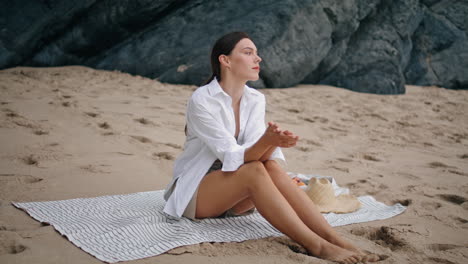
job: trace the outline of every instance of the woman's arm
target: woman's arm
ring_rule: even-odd
[[[255,144],[250,147],[246,149],[244,156],[244,162],[247,163],[247,162],[260,160],[264,155],[265,154],[273,147],[267,142],[265,137],[263,135]]]
[[[270,148],[261,156],[263,157],[260,157],[259,161],[264,162],[268,160],[269,160],[269,159],[274,151],[275,151],[276,147],[272,146],[270,146]]]
[[[244,157],[244,162],[257,161],[255,160],[263,161],[261,162],[268,160],[276,148],[277,147],[290,147],[295,146],[299,136],[296,136],[292,133],[288,131],[283,131],[279,130],[277,125],[273,122],[269,122],[268,125],[269,125],[265,132],[255,144],[245,150]]]

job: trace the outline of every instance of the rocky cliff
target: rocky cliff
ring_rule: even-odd
[[[397,94],[405,92],[404,84],[434,85],[455,89],[468,89],[468,1],[464,0],[267,0],[248,1],[170,0],[85,0],[81,1],[37,0],[0,1],[0,67],[84,65],[100,69],[117,70],[158,79],[163,82],[200,85],[210,74],[209,56],[211,47],[217,38],[230,31],[246,31],[256,44],[263,61],[260,80],[249,85],[259,88],[266,87],[288,87],[301,83],[317,83],[333,85],[361,92],[384,94]]]

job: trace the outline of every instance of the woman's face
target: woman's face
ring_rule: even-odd
[[[230,72],[238,78],[246,81],[250,80],[255,81],[259,79],[260,66],[259,64],[262,59],[258,56],[256,47],[254,43],[248,38],[244,38],[238,42],[228,57],[230,62],[229,64]]]

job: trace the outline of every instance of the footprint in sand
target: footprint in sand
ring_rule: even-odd
[[[376,157],[375,154],[368,154],[364,153],[362,157],[363,159],[371,161],[375,161],[377,162],[382,161],[382,160]]]
[[[6,116],[12,118],[19,117],[21,116],[14,111],[10,109],[6,108],[5,108],[1,110],[3,111],[3,113],[4,111]]]
[[[380,115],[375,113],[370,113],[372,114],[368,114],[368,116],[376,118],[380,120],[388,122],[388,119],[385,118]]]
[[[307,117],[298,117],[301,119],[308,122],[313,123],[319,122],[322,123],[328,123],[329,120],[327,118],[318,116],[315,116],[311,118]]]
[[[7,117],[11,119],[9,120],[16,125],[19,126],[27,128],[33,129],[33,133],[37,135],[41,135],[48,134],[48,132],[42,129],[40,125],[35,123],[34,121],[29,120],[26,118],[20,115],[11,109],[5,108],[1,111],[5,112]],[[45,120],[40,120],[43,121]]]
[[[165,143],[164,145],[177,149],[182,149],[182,146],[181,146],[177,144],[169,143]]]
[[[89,165],[80,166],[80,168],[86,171],[88,171],[92,173],[104,173],[108,174],[111,173],[111,172],[103,170],[101,167],[108,167],[111,165],[101,164],[95,165],[91,164],[87,164]]]
[[[398,172],[399,175],[404,177],[406,179],[414,180],[416,181],[421,180],[421,177],[414,175],[410,173],[404,172]]]
[[[429,147],[433,147],[435,145],[433,143],[427,142],[423,142],[423,144],[422,142],[423,146]]]
[[[418,127],[418,125],[413,124],[406,121],[397,121],[395,122],[401,126],[406,127]]]
[[[165,109],[163,107],[159,106],[148,106],[147,108],[159,110]]]
[[[374,195],[380,193],[381,191],[389,188],[388,186],[384,184],[380,184],[377,182],[373,181],[371,177],[367,177],[369,178],[357,180],[357,183],[349,183],[345,185],[348,187],[354,189],[359,188],[357,189],[364,190],[366,194],[370,195]]]
[[[456,245],[452,244],[429,244],[425,246],[428,249],[435,252],[442,251],[450,250],[453,249],[463,247],[463,246]]]
[[[445,201],[452,203],[452,204],[461,205],[466,202],[467,202],[467,199],[461,196],[452,194],[441,194],[437,195],[439,198]]]
[[[461,172],[456,170],[450,170],[449,168],[448,172],[459,175],[464,176],[468,176],[468,173]]]
[[[299,150],[303,152],[308,152],[312,149],[311,148],[303,146],[295,146],[294,148]]]
[[[39,182],[43,180],[44,179],[35,176],[29,175],[18,174],[10,173],[2,173],[4,174],[0,174],[0,182],[11,182],[13,181],[21,183],[33,184]]]
[[[446,259],[444,259],[437,257],[429,257],[428,260],[432,262],[426,262],[424,263],[428,263],[445,264],[457,264],[457,263],[450,261]]]
[[[312,119],[307,117],[298,117],[303,120],[311,123],[315,123],[315,120]]]
[[[297,109],[291,108],[292,109],[287,109],[288,112],[293,113],[300,113],[301,111]]]
[[[424,189],[426,185],[421,185],[423,186],[417,185],[408,185],[404,187],[401,189],[405,192],[416,194],[420,194],[423,195],[424,193]]]
[[[351,229],[351,233],[355,235],[364,237],[376,243],[377,244],[390,249],[390,250],[395,251],[401,250],[409,247],[409,244],[403,239],[399,235],[399,231],[393,228],[386,226],[379,227],[373,228],[366,227]]]
[[[444,163],[437,161],[432,162],[428,163],[428,166],[432,168],[447,168],[458,169],[457,167],[448,165]]]
[[[33,133],[36,135],[47,135],[50,133],[48,131],[40,130],[35,130]]]
[[[17,232],[5,231],[0,231],[0,255],[11,254],[18,254],[26,250],[27,248],[22,242],[23,238],[16,233]]]
[[[106,129],[110,129],[111,126],[106,122],[101,122],[103,123],[98,123],[98,126],[101,128]]]
[[[86,115],[94,118],[99,116],[99,114],[91,112],[85,112]]]
[[[456,223],[462,224],[466,224],[468,223],[468,219],[465,219],[458,216],[451,216],[453,220],[454,219],[456,221],[458,222]]]
[[[142,143],[152,143],[152,140],[146,137],[142,136],[132,136],[130,137]]]
[[[340,132],[347,134],[347,132],[348,132],[350,131],[339,128],[331,126],[330,125],[327,129],[335,131]]]
[[[316,116],[314,116],[313,119],[316,120],[317,120],[322,123],[328,123],[329,121],[329,119],[324,117]]]
[[[453,133],[453,134],[448,136],[448,138],[452,139],[453,141],[457,143],[461,143],[463,139],[464,140],[468,139],[468,133],[458,134],[460,133]]]
[[[442,207],[442,204],[441,204],[437,202],[433,202],[423,201],[421,204],[422,208],[427,209],[425,210],[432,211],[438,209]]]
[[[37,157],[33,154],[31,154],[27,156],[22,159],[25,164],[29,165],[33,165],[37,166],[39,165],[39,161],[38,157]]]
[[[133,120],[135,120],[135,121],[144,125],[149,125],[156,126],[156,124],[150,120],[145,118],[138,118]]]
[[[398,200],[393,200],[392,203],[399,203],[404,206],[410,206],[408,205],[412,204],[412,199],[396,199]]]
[[[331,168],[344,172],[349,173],[349,168],[342,167],[336,166],[331,166]]]
[[[307,139],[304,141],[307,145],[311,145],[320,147],[324,146],[322,144],[313,140]]]
[[[152,156],[158,159],[174,160],[175,158],[171,153],[167,152],[155,152],[157,153],[153,153]]]

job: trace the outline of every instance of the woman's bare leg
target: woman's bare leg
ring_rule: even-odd
[[[326,220],[322,215],[314,203],[310,199],[305,192],[296,185],[276,161],[270,160],[264,163],[268,172],[276,186],[292,207],[304,224],[308,226],[315,233],[329,242],[346,249],[350,250],[363,255],[366,254],[360,250],[349,242],[343,239]],[[375,261],[380,260],[370,256],[365,260],[370,261]]]
[[[261,162],[255,161],[242,165],[237,172],[229,173],[224,173],[220,171],[216,171],[206,175],[200,184],[197,200],[197,206],[196,217],[199,218],[217,216],[247,198],[251,199],[262,216],[280,231],[299,243],[315,256],[345,263],[356,263],[361,260],[360,256],[357,256],[352,252],[337,246],[323,239],[305,225],[285,198],[278,189],[273,182],[264,166]]]
[[[234,206],[232,208],[235,214],[241,214],[246,212],[256,207],[251,199],[252,198],[246,198],[238,203]]]

